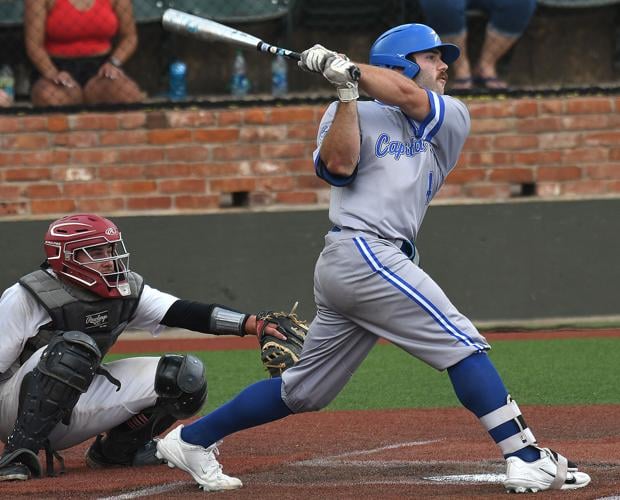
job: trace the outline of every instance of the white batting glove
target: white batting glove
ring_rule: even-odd
[[[323,73],[324,77],[336,87],[340,101],[347,102],[358,99],[359,95],[358,88],[358,82],[354,75],[357,68],[355,64],[351,62],[346,56],[333,55],[326,61]]]
[[[312,72],[322,73],[325,67],[325,62],[332,56],[336,56],[335,52],[328,49],[319,44],[316,44],[312,47],[302,52],[300,61],[298,61],[298,65],[301,69]]]

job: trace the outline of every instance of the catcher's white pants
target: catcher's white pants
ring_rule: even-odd
[[[136,357],[106,363],[102,365],[110,374],[121,382],[121,389],[117,392],[117,387],[100,374],[95,376],[87,392],[81,395],[72,413],[69,426],[59,423],[50,434],[50,442],[53,449],[60,450],[71,447],[110,429],[127,420],[144,409],[154,405],[157,397],[154,387],[155,375],[159,357]],[[42,347],[30,357],[11,378],[0,384],[0,438],[4,443],[12,431],[17,416],[20,388],[24,376],[35,368],[45,347]]]

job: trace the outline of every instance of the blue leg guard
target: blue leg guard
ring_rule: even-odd
[[[285,417],[293,413],[281,398],[281,378],[277,377],[260,381],[246,388],[234,398],[209,414],[199,419],[181,430],[181,437],[185,442],[207,447],[226,436],[238,431],[263,424]]]
[[[499,375],[486,353],[475,353],[461,361],[447,370],[455,392],[461,403],[478,417],[496,443],[500,446],[505,457],[513,455],[530,462],[540,458],[540,453],[535,447],[535,438],[525,423],[516,404],[511,399]]]

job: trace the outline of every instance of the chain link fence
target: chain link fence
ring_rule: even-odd
[[[270,43],[301,51],[317,42],[343,52],[355,60],[365,60],[372,41],[386,28],[407,22],[425,22],[416,0],[0,0],[0,90],[0,105],[14,105],[28,107],[139,103],[154,101],[212,99],[221,96],[266,95],[317,91],[329,87],[322,79],[291,69],[293,63],[289,61],[282,88],[274,89],[275,71],[285,71],[281,63],[278,70],[269,56],[246,50],[240,51],[229,44],[202,41],[164,31],[160,20],[166,9],[173,8],[218,21],[254,35]],[[558,11],[567,11],[570,3],[581,6],[589,0],[539,0],[539,7],[544,8],[545,3],[556,6]],[[234,68],[246,78],[243,88],[235,88]],[[618,5],[620,0],[590,0],[595,5]],[[614,38],[620,46],[620,29],[616,28]],[[616,47],[615,62],[620,59],[620,47]]]

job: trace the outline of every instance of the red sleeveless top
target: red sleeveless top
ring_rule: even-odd
[[[109,0],[95,0],[91,8],[85,11],[78,10],[69,0],[55,0],[53,7],[48,13],[46,20],[45,48],[50,56],[63,57],[86,57],[104,54],[111,50],[111,41],[118,29],[119,22]]]

